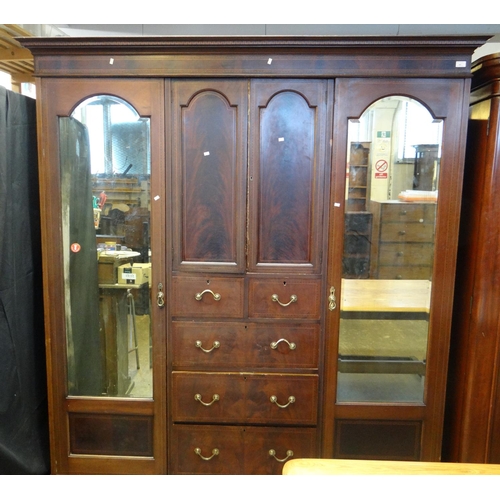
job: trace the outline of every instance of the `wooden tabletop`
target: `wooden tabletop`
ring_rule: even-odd
[[[500,475],[500,464],[482,464],[460,463],[432,462],[395,461],[375,460],[318,459],[293,459],[286,462],[283,469],[282,475]]]
[[[427,280],[402,280],[356,279],[342,279],[342,311],[351,312],[395,312],[428,313],[430,308],[431,282]]]

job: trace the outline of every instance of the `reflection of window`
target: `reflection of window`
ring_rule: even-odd
[[[398,161],[414,160],[416,151],[414,146],[421,144],[438,144],[441,142],[442,126],[442,121],[434,120],[428,110],[423,106],[417,102],[412,100],[404,100],[400,104],[397,114],[397,119],[400,132],[398,147]]]
[[[99,96],[85,101],[75,109],[72,116],[88,127],[89,134],[91,161],[91,170],[93,174],[149,174],[149,120],[141,118],[131,106],[123,100],[110,96]]]

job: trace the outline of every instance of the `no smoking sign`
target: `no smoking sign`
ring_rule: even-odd
[[[388,163],[386,160],[382,159],[380,160],[378,160],[375,164],[375,168],[377,171],[378,172],[383,172],[387,171],[388,167]]]

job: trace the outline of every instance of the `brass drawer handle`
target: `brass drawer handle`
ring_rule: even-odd
[[[198,293],[194,296],[197,301],[201,301],[205,293],[209,293],[213,296],[215,301],[219,301],[221,299],[221,295],[219,293],[215,293],[211,290],[210,289],[206,289],[200,293]]]
[[[275,460],[282,463],[286,461],[290,458],[293,457],[294,454],[292,450],[287,450],[286,455],[286,457],[282,459],[280,459],[276,457],[276,452],[274,449],[270,449],[269,451],[269,455],[275,458]]]
[[[210,349],[204,349],[202,346],[202,342],[199,340],[197,340],[195,344],[196,347],[200,349],[204,352],[206,353],[210,353],[213,349],[217,349],[220,347],[220,343],[219,341],[215,341]]]
[[[289,396],[288,401],[288,403],[284,405],[279,404],[277,401],[277,396],[273,395],[270,398],[271,403],[275,403],[278,407],[283,408],[287,408],[290,404],[295,403],[296,400],[294,396]]]
[[[273,349],[277,349],[279,343],[284,342],[288,344],[290,350],[295,350],[296,348],[296,344],[287,340],[283,338],[275,342],[271,342],[270,347]]]
[[[195,400],[200,402],[202,405],[206,406],[210,406],[215,402],[219,400],[220,398],[218,394],[214,394],[213,397],[212,401],[211,401],[208,403],[203,402],[201,394],[195,394],[194,398]]]
[[[295,302],[297,302],[298,299],[296,295],[292,295],[290,296],[290,300],[289,302],[285,304],[280,302],[277,294],[273,294],[271,298],[273,302],[279,302],[277,303],[283,307],[286,307]]]
[[[212,456],[208,457],[206,457],[202,456],[200,448],[195,448],[194,451],[202,460],[208,461],[215,457],[215,456],[219,455],[219,450],[216,448],[215,447],[212,451]]]

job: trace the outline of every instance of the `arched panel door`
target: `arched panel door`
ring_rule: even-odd
[[[248,84],[246,80],[224,81],[197,81],[184,80],[173,82],[174,146],[173,150],[174,176],[174,269],[186,271],[198,271],[243,272],[245,268],[244,252],[246,209],[246,153]]]
[[[251,147],[249,171],[249,248],[248,269],[253,272],[293,272],[319,274],[321,267],[321,237],[323,180],[325,169],[325,150],[327,130],[327,80],[253,80],[251,84]]]
[[[466,91],[463,82],[448,80],[433,82],[418,80],[341,80],[336,84],[338,108],[334,118],[334,179],[330,212],[328,283],[331,298],[327,324],[327,352],[332,353],[327,363],[325,401],[325,455],[340,458],[362,458],[416,460],[439,460],[440,454],[456,250],[463,153],[458,141],[465,131],[460,115]]]

